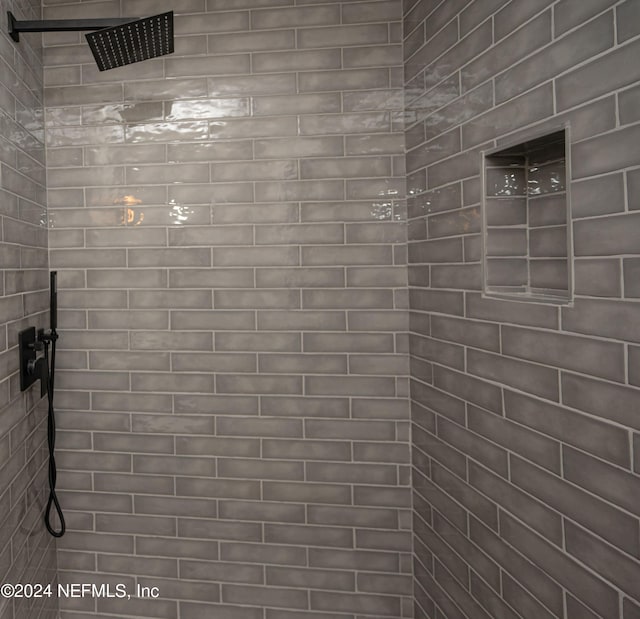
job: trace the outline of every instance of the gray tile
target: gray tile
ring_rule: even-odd
[[[602,136],[579,142],[573,145],[572,152],[572,173],[574,178],[579,178],[612,172],[637,164],[637,156],[634,147],[640,133],[637,125],[619,131],[609,133]]]
[[[416,335],[410,335],[410,349],[411,355],[417,359],[423,359],[427,361],[431,361],[460,370],[464,369],[464,348],[458,345],[450,344],[430,338],[420,337]]]
[[[261,540],[261,535],[259,531],[259,526],[252,523],[239,523],[222,522],[218,520],[206,519],[178,518],[178,536],[183,538],[216,539],[242,542],[247,541],[256,542]],[[221,551],[220,559],[225,559]]]
[[[367,440],[391,440],[395,435],[395,424],[381,421],[360,421],[334,420],[330,421],[307,419],[305,422],[305,437],[322,439],[331,438],[343,438],[356,437]]]
[[[563,0],[554,7],[554,17],[555,35],[557,36],[583,23],[616,3],[608,0],[602,0],[591,5],[571,0]]]
[[[309,518],[310,522],[316,524],[339,525],[350,525],[354,524],[359,527],[368,528],[394,529],[397,527],[398,515],[396,511],[392,509],[381,509],[361,507],[331,506],[314,505],[309,507]]]
[[[459,41],[459,35],[456,21],[452,20],[449,24],[440,30],[436,35],[431,37],[428,45],[424,45],[419,48],[416,53],[406,59],[405,82],[413,78],[426,67],[432,64],[435,60]]]
[[[548,47],[531,56],[513,67],[497,78],[496,83],[496,101],[505,101],[542,82],[550,79],[572,67],[612,47],[614,42],[613,14],[609,13],[589,22],[577,30],[557,40]],[[561,105],[561,110],[566,107]]]
[[[262,395],[260,399],[261,411],[263,415],[274,415],[286,417],[301,417],[301,411],[304,410],[304,416],[312,418],[317,417],[340,418],[345,418],[349,416],[350,405],[348,399],[343,397],[319,397],[315,398],[308,395],[303,397],[293,395],[287,396],[271,395]]]
[[[585,619],[596,619],[597,615],[591,612],[588,608],[578,601],[571,595],[567,595],[567,615],[568,619],[574,619],[572,618],[582,617]]]
[[[353,536],[351,530],[343,527],[324,527],[316,526],[265,524],[265,541],[268,543],[279,543],[295,545],[318,545],[318,541],[323,546],[327,547],[346,548],[351,548],[353,544]]]
[[[279,289],[271,289],[267,290],[218,290],[214,291],[214,305],[216,309],[240,310],[245,309],[298,309],[300,306],[300,296],[297,290]]]
[[[347,374],[347,360],[346,356],[334,355],[297,355],[275,354],[260,354],[258,360],[258,371],[272,374],[281,373],[303,372],[307,374]]]
[[[612,588],[583,568],[577,568],[570,558],[559,549],[552,546],[530,531],[510,517],[505,517],[501,522],[503,534],[506,540],[522,552],[534,558],[553,577],[570,591],[598,612],[605,615],[617,612],[618,602],[618,596]],[[565,533],[571,525],[567,524],[565,528]]]
[[[219,518],[237,521],[247,520],[252,521],[258,519],[265,522],[296,523],[300,523],[305,521],[305,507],[300,504],[285,504],[277,502],[262,501],[258,504],[253,501],[244,501],[222,500],[219,503]]]
[[[393,308],[394,304],[392,290],[376,289],[353,288],[344,290],[316,290],[308,289],[302,291],[302,309],[317,310],[351,309],[368,308],[381,310]]]
[[[174,434],[178,429],[194,433],[212,434],[214,425],[213,420],[205,417],[193,416],[189,416],[185,415],[178,418],[171,415],[147,414],[136,414],[132,424],[132,430],[136,432]]]
[[[458,478],[436,463],[433,463],[431,476],[435,485],[447,492],[448,495],[493,529],[497,529],[498,515],[498,511],[494,496],[491,500],[484,496],[471,484]],[[471,470],[472,463],[468,464]]]
[[[454,423],[442,419],[438,426],[438,435],[441,439],[489,468],[505,478],[507,474],[508,458],[506,450]],[[495,529],[498,523],[492,516],[490,520],[485,522]]]
[[[500,347],[499,338],[499,330],[497,325],[460,319],[437,316],[433,316],[431,320],[431,333],[433,337],[475,347],[494,351],[498,351]]]
[[[617,89],[634,83],[638,79],[637,68],[633,64],[629,64],[637,55],[638,41],[619,47],[607,54],[599,57],[587,64],[583,65],[559,78],[556,84],[556,94],[559,110],[563,110]],[[629,67],[630,70],[621,72],[615,69],[621,66]]]
[[[486,256],[527,256],[528,251],[527,244],[527,233],[525,229],[512,229],[505,228],[501,229],[488,229],[486,236]]]
[[[628,427],[637,428],[640,424],[633,414],[638,396],[637,390],[632,387],[599,381],[576,375],[562,373],[562,398],[565,405],[591,414],[603,419],[620,423]]]
[[[506,567],[508,572],[513,575],[538,599],[557,614],[561,614],[563,606],[563,596],[561,587],[547,574],[539,567],[528,561],[496,534],[473,518],[470,524],[470,539],[490,557],[499,564]]]
[[[325,7],[305,7],[264,9],[255,11],[251,17],[251,25],[253,29],[296,26],[329,25],[335,24],[340,22],[340,7],[334,6],[327,6]]]
[[[622,281],[620,260],[594,259],[583,259],[574,261],[575,293],[579,295],[603,297],[621,297]],[[629,277],[630,288],[632,292],[634,277]],[[633,267],[630,263],[625,269],[630,269],[630,275],[633,271]]]
[[[499,39],[514,31],[543,9],[547,8],[549,3],[545,0],[535,0],[525,5],[518,4],[514,5],[509,4],[503,7],[497,12],[494,18],[496,33],[496,38]]]
[[[563,453],[564,475],[567,480],[612,503],[634,514],[640,514],[640,502],[637,496],[633,491],[636,477],[631,473],[610,465],[571,448],[564,448]]]
[[[448,159],[444,162],[438,162],[431,165],[427,170],[430,180],[430,185],[434,187],[439,187],[443,185],[447,185],[462,178],[474,176],[480,173],[480,157],[478,152],[472,151],[466,151]]]
[[[198,561],[182,560],[180,563],[180,575],[184,578],[194,580],[212,581],[206,585],[216,590],[216,587],[212,587],[213,582],[234,582],[252,584],[262,584],[262,569],[256,565],[248,565],[240,563],[233,563],[206,561]]]
[[[472,376],[463,374],[446,369],[436,367],[434,370],[434,386],[454,396],[470,401],[484,408],[498,413],[502,413],[502,397],[500,387],[478,379]]]
[[[534,258],[561,257],[566,257],[568,252],[567,229],[565,225],[557,226],[533,229],[529,230],[529,246],[530,256]]]
[[[630,457],[627,432],[623,429],[611,424],[604,423],[591,417],[510,391],[505,391],[505,411],[506,417],[565,443],[624,467],[629,467]],[[576,426],[581,428],[580,434],[575,432]]]
[[[252,75],[228,76],[223,80],[216,78],[208,78],[206,88],[210,96],[248,96],[253,94],[257,95],[284,94],[288,93],[292,94],[296,92],[296,84],[295,75],[288,73],[275,73],[268,75]]]
[[[210,52],[226,53],[243,52],[256,52],[273,49],[284,50],[293,48],[295,44],[295,30],[286,29],[262,32],[258,32],[223,34],[219,33],[213,36],[208,37],[207,47]]]
[[[174,374],[167,372],[163,373],[135,373],[131,375],[131,388],[133,391],[146,392],[182,392],[182,393],[194,391],[202,393],[213,392],[214,388],[213,379],[210,375],[204,374]]]
[[[253,61],[252,68],[255,73],[272,73],[280,71],[285,71],[331,69],[335,69],[340,68],[341,64],[339,49],[284,51],[289,47],[279,47],[278,51],[262,52],[253,53]]]
[[[565,527],[567,551],[590,567],[600,572],[607,570],[607,574],[611,582],[629,595],[635,595],[637,578],[639,569],[636,561],[618,551],[572,523],[567,522]],[[608,592],[608,598],[613,597],[612,592]]]
[[[285,502],[302,502],[313,503],[313,507],[308,505],[309,514],[312,509],[323,510],[318,504],[328,503],[334,507],[328,509],[341,510],[336,505],[349,505],[351,501],[351,492],[349,487],[339,484],[324,484],[318,483],[310,484],[302,482],[266,481],[262,482],[264,489],[264,499]],[[315,524],[341,524],[348,525],[357,523],[353,516],[347,521],[338,523],[323,521],[318,516],[315,520]],[[310,518],[308,522],[312,523],[314,519]]]
[[[305,468],[306,476],[309,481],[326,482],[332,481],[336,483],[350,483],[359,484],[375,483],[392,486],[396,484],[397,478],[397,471],[394,466],[378,464],[333,463],[323,462],[319,463],[309,462]]]
[[[354,570],[374,569],[377,571],[386,571],[390,573],[396,573],[399,571],[398,562],[398,556],[390,552],[331,549],[309,548],[309,565],[313,567]]]
[[[206,478],[190,477],[181,477],[176,479],[176,492],[178,496],[208,497],[212,498],[237,499],[258,499],[260,495],[260,482],[257,480],[246,480],[240,481],[236,479],[228,480],[214,480]],[[198,554],[191,553],[186,556],[198,556]]]
[[[640,616],[640,606],[636,605],[629,599],[624,599],[623,603],[624,613],[624,619],[638,619]]]
[[[475,407],[468,406],[468,428],[478,434],[507,449],[512,449],[528,460],[534,462],[540,466],[556,473],[560,473],[560,446],[559,442],[543,437],[504,418]]]
[[[302,590],[290,589],[279,587],[266,587],[255,585],[222,585],[222,598],[229,602],[237,604],[247,604],[249,601],[251,606],[272,606],[276,605],[286,608],[307,608],[307,592]]]
[[[310,605],[312,610],[345,612],[358,613],[384,612],[392,616],[399,614],[399,600],[390,596],[379,595],[362,593],[358,594],[354,594],[313,591],[311,592]]]
[[[427,117],[424,129],[424,135],[407,132],[407,149],[418,147],[426,139],[431,140],[439,137],[447,131],[453,130],[451,135],[458,130],[459,125],[481,114],[491,108],[493,101],[493,90],[490,84],[484,84],[460,96],[459,87],[457,78],[453,77],[446,80],[428,90],[422,98],[411,104],[410,110],[413,114],[413,107],[418,118]],[[440,110],[435,111],[439,106]],[[410,171],[412,166],[408,166]]]
[[[495,136],[510,132],[515,122],[529,124],[547,117],[553,113],[552,84],[543,84],[543,85],[527,93],[517,96],[524,88],[503,97],[500,101],[506,101],[512,98],[509,102],[494,108],[486,114],[471,121],[462,128],[463,146],[467,148],[486,142]],[[504,78],[511,85],[514,79]],[[518,70],[518,79],[524,79],[521,74]],[[497,78],[497,84],[502,83]]]
[[[627,183],[629,195],[628,204],[629,210],[636,210],[640,209],[640,174],[636,171],[627,172]]]
[[[568,265],[566,260],[557,259],[559,260],[543,259],[532,264],[530,270],[530,283],[533,288],[547,289],[551,295],[554,290],[560,298],[568,300],[569,296],[568,273]]]
[[[355,583],[353,574],[347,572],[307,569],[267,566],[266,581],[269,586],[291,586],[303,588],[325,589],[349,591],[355,591]],[[283,619],[287,616],[283,615]]]
[[[319,333],[314,332],[303,334],[303,351],[315,353],[322,352],[355,352],[363,353],[370,352],[393,352],[393,339],[390,334],[358,333],[329,333],[331,332]]]
[[[495,563],[484,553],[473,544],[468,537],[456,529],[444,518],[438,514],[434,512],[433,523],[433,527],[436,533],[450,545],[459,555],[463,557],[469,562],[470,566],[484,575],[486,581],[495,587],[500,581],[499,569]]]
[[[467,234],[480,231],[480,211],[478,207],[473,207],[459,210],[431,216],[427,218],[428,234],[428,238],[436,238],[446,236],[452,236],[462,234]]]
[[[599,336],[626,341],[636,342],[640,340],[640,331],[636,329],[637,321],[637,310],[634,303],[614,300],[586,299],[577,299],[573,308],[562,308],[562,325],[564,330],[573,332]]]
[[[468,372],[495,382],[502,383],[541,397],[551,400],[559,401],[559,371],[553,368],[524,362],[474,350],[469,350],[467,356]]]
[[[638,19],[638,8],[636,4],[630,0],[627,1],[616,7],[617,32],[619,42],[623,42],[628,40],[638,34],[638,29],[637,25]]]
[[[564,368],[624,383],[624,352],[622,344],[594,341],[590,339],[539,331],[529,330],[512,327],[502,327],[502,353],[555,367]]]
[[[612,174],[591,179],[587,179],[571,183],[571,211],[573,217],[580,218],[619,212],[625,210],[624,185],[624,180],[621,174]]]
[[[452,238],[450,239],[442,239],[432,240],[410,243],[408,249],[409,261],[413,264],[417,263],[450,262],[458,262],[462,260],[463,246],[459,238]]]
[[[246,30],[249,24],[249,13],[244,11],[226,13],[222,15],[208,14],[203,15],[199,13],[181,16],[176,26],[176,34],[195,34],[205,32],[218,32],[242,30]]]
[[[463,479],[466,475],[466,458],[458,451],[432,434],[424,431],[421,427],[416,424],[412,427],[414,457],[417,449],[433,458]]]
[[[272,418],[261,419],[234,417],[219,417],[216,426],[218,435],[223,436],[249,436],[272,437],[284,438],[289,437],[302,437],[302,426],[299,420],[291,420]]]
[[[640,88],[636,87],[632,87],[622,92],[618,95],[618,104],[621,124],[627,124],[637,122],[640,118],[638,111],[638,105],[640,102]]]
[[[628,351],[629,357],[629,384],[636,386],[640,386],[640,347],[629,347]]]
[[[225,351],[296,352],[301,351],[301,339],[298,333],[272,333],[240,332],[229,331],[222,333],[215,333],[215,348],[219,351]]]
[[[228,561],[254,563],[267,563],[275,565],[288,565],[301,566],[306,564],[305,557],[306,553],[304,549],[290,546],[283,546],[268,544],[232,543],[224,542],[220,544],[220,559]]]
[[[431,139],[425,144],[407,153],[406,164],[408,170],[420,172],[420,169],[438,161],[448,155],[453,155],[461,152],[461,132],[457,127],[452,130]],[[412,178],[410,190],[414,192],[424,190],[425,186],[421,181],[414,180],[417,178],[415,174]],[[417,111],[419,115],[425,113],[426,109],[422,108]],[[420,101],[417,105],[423,105]]]
[[[472,264],[467,265],[435,265],[431,267],[431,284],[433,288],[453,288],[471,290],[478,290],[482,288],[481,273],[480,265]]]
[[[129,610],[137,613],[146,612],[145,609],[151,608],[153,613],[158,617],[165,619],[170,619],[176,615],[176,601],[168,601],[156,599],[135,600],[135,599],[125,601],[115,598],[103,598],[98,601],[96,610],[100,613],[109,613],[120,614]]]
[[[343,69],[332,71],[304,72],[299,75],[299,92],[304,93],[331,91],[333,85],[341,90],[367,90],[381,88],[386,88],[390,87],[388,70],[377,68],[360,68],[356,69]]]
[[[371,25],[346,25],[332,28],[328,37],[326,28],[303,28],[298,31],[298,45],[301,49],[312,48],[338,47],[367,44],[369,45],[377,43],[384,44],[388,43],[388,28],[386,24],[375,24]]]
[[[434,574],[437,581],[442,584],[444,590],[452,597],[456,599],[459,604],[469,616],[474,616],[480,619],[488,619],[490,615],[485,612],[480,605],[476,597],[472,597],[471,594],[454,579],[449,574],[440,562],[436,560],[434,563],[435,567]],[[474,584],[478,583],[473,590],[474,596],[480,598],[484,597],[475,588],[482,586],[474,578]],[[492,604],[492,611],[494,613],[496,604]],[[486,588],[483,592],[488,592]]]
[[[552,475],[545,473],[517,458],[511,458],[511,479],[514,484],[573,521],[578,523],[629,554],[636,555],[639,542],[636,520],[629,515]],[[537,528],[534,523],[533,528]]]
[[[217,438],[206,436],[196,437],[192,436],[188,437],[179,436],[175,438],[175,450],[177,455],[196,455],[207,456],[211,454],[219,456],[228,456],[257,457],[260,452],[260,445],[258,439],[247,439],[241,438],[235,439],[227,437],[221,438]]]

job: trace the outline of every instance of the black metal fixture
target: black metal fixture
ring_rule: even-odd
[[[37,332],[35,327],[30,327],[18,333],[19,354],[20,362],[20,387],[21,391],[25,390],[38,380],[41,380],[41,398],[46,394],[46,369],[44,365],[44,357],[38,357],[37,353],[43,350],[44,346],[40,336],[45,332],[42,329]]]
[[[121,18],[62,20],[18,21],[12,13],[8,11],[9,33],[12,39],[17,42],[20,40],[20,33],[31,32],[80,31],[98,31],[85,35],[100,71],[106,70],[172,53],[174,48],[173,10],[159,15],[140,19],[131,17]]]
[[[57,272],[53,271],[50,275],[50,326],[48,330],[40,329],[36,332],[35,326],[19,332],[20,378],[20,386],[23,391],[37,380],[41,380],[41,398],[46,394],[48,407],[47,426],[49,461],[48,469],[49,495],[44,516],[45,525],[50,534],[55,537],[63,537],[66,527],[64,516],[56,494],[56,486],[57,472],[54,453],[56,433],[54,402],[54,396],[57,330]],[[51,521],[52,509],[55,509],[59,523],[59,529],[55,529]],[[43,351],[45,355],[38,357],[38,351]]]

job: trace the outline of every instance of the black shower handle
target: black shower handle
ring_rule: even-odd
[[[53,334],[56,331],[57,327],[57,271],[52,271],[50,274],[50,329]]]

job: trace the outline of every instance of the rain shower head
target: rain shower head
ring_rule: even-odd
[[[173,11],[142,19],[134,18],[127,18],[72,20],[17,21],[12,13],[8,11],[9,34],[17,43],[21,32],[88,31],[96,31],[86,35],[87,40],[100,71],[106,70],[172,53],[174,48]]]
[[[85,35],[98,67],[102,71],[172,53],[174,50],[173,11],[100,30]]]

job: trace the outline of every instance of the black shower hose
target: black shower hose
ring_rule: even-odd
[[[59,538],[64,535],[66,528],[64,516],[56,494],[56,484],[57,472],[54,453],[56,432],[54,403],[54,390],[56,343],[57,335],[53,329],[50,338],[44,339],[44,357],[46,369],[46,382],[48,406],[47,432],[49,459],[48,467],[49,495],[44,517],[45,526],[52,536]],[[60,529],[56,531],[51,524],[51,512],[54,506],[60,522]],[[51,354],[49,359],[49,343],[51,347]]]

